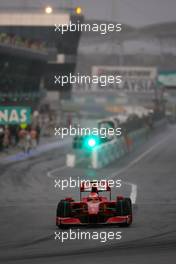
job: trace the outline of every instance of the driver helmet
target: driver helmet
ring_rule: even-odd
[[[90,193],[88,199],[90,201],[98,201],[99,199],[99,198],[98,194],[93,192],[94,193]]]

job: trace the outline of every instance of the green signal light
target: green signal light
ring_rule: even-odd
[[[86,139],[85,137],[84,146],[87,150],[93,150],[98,144],[99,146],[99,139],[96,137],[87,137]]]
[[[92,138],[88,140],[88,146],[92,148],[96,145],[96,143],[95,139]]]

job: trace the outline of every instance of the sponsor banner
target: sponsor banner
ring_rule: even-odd
[[[80,104],[86,105],[84,104],[93,105],[95,104],[100,105],[105,105],[107,103],[111,103],[116,105],[117,104],[126,104],[128,103],[128,99],[127,95],[120,95],[120,93],[119,92],[118,96],[114,95],[115,94],[109,95],[104,95],[106,96],[101,95],[97,96],[98,95],[93,93],[90,95],[86,95],[85,97],[85,94],[81,95],[73,96],[73,102],[82,105]]]
[[[158,78],[158,82],[163,85],[166,86],[176,86],[176,72],[160,72]]]
[[[108,89],[119,90],[128,92],[153,92],[156,87],[157,75],[157,68],[155,67],[137,67],[133,66],[129,67],[125,66],[121,67],[122,66],[93,66],[92,69],[92,75],[100,76],[115,76],[117,75],[122,76],[122,82],[119,84],[115,83],[111,84],[108,84],[105,88],[107,91]],[[99,83],[92,86],[92,90],[98,91],[96,90],[102,90],[102,88]]]
[[[31,108],[29,107],[23,107],[5,106],[0,106],[0,125],[6,125],[23,124],[21,123],[30,124],[31,122]]]
[[[132,67],[124,66],[93,66],[92,69],[92,75],[98,75],[96,76],[105,75],[118,75],[116,74],[123,76],[123,79],[129,80],[146,80],[144,79],[151,80],[155,80],[155,79],[157,76],[157,68],[153,67],[140,67],[130,66]]]

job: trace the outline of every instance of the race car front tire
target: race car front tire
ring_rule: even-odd
[[[56,214],[57,218],[59,217],[63,217],[63,218],[67,217],[71,217],[71,211],[70,202],[65,200],[61,200],[58,204]],[[64,228],[64,226],[60,224],[56,223],[56,225],[62,228]]]
[[[116,208],[117,217],[118,216],[129,216],[131,217],[130,221],[119,225],[122,226],[129,226],[132,222],[132,206],[131,199],[129,198],[124,198],[124,199],[117,201]]]

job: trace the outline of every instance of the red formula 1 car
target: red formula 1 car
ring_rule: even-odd
[[[98,186],[97,182],[91,182],[88,187],[84,182],[80,188],[80,200],[78,203],[71,198],[66,198],[58,203],[56,215],[56,225],[61,228],[64,228],[75,225],[105,224],[115,224],[121,226],[127,226],[131,225],[132,221],[132,204],[130,198],[125,198],[122,196],[117,196],[116,200],[111,200],[111,188],[109,187],[107,182],[105,182],[104,186]],[[101,196],[99,192],[109,192],[110,196],[109,199],[105,196]],[[82,197],[82,192],[89,192],[89,196]]]

